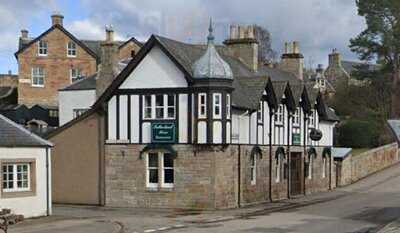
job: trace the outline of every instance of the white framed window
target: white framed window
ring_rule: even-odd
[[[76,49],[76,44],[72,41],[71,41],[67,43],[67,56],[70,57],[76,57],[77,52]]]
[[[162,95],[147,95],[143,96],[143,118],[146,119],[175,119],[176,115],[176,99],[175,95],[164,95],[160,94]]]
[[[281,171],[282,161],[281,161],[283,156],[280,154],[279,154],[276,162],[275,177],[275,182],[278,183],[280,182],[281,178]]]
[[[256,183],[256,156],[253,152],[253,154],[251,154],[250,159],[250,177],[251,185],[255,185]]]
[[[3,185],[2,183],[3,192],[13,192],[30,191],[30,164],[28,163],[17,163],[15,164],[4,164],[2,165],[2,169]]]
[[[83,114],[90,109],[73,109],[73,118],[76,118]]]
[[[32,70],[32,86],[37,87],[44,87],[44,77],[45,79],[44,69],[41,67],[33,67]]]
[[[174,161],[172,155],[168,153],[161,153],[160,158],[161,156],[162,166],[162,178],[161,187],[170,188],[172,188],[174,184]]]
[[[221,109],[221,93],[213,93],[213,118],[216,119],[220,119],[222,118]]]
[[[314,154],[310,154],[309,156],[308,171],[308,179],[312,180],[310,179],[312,179],[313,168],[314,156],[315,156]]]
[[[226,117],[227,119],[231,119],[231,96],[232,95],[228,94],[226,96]]]
[[[47,56],[48,54],[48,43],[46,41],[42,40],[41,39],[38,43],[38,56]]]
[[[200,93],[198,96],[198,118],[202,119],[207,117],[207,94],[205,93]]]
[[[322,178],[325,178],[326,176],[326,172],[327,160],[325,155],[322,160],[323,160],[322,163],[323,161],[322,168]]]
[[[315,110],[311,110],[311,113],[309,117],[309,126],[311,127],[315,127]]]
[[[146,165],[147,167],[146,172],[147,170],[146,179],[146,186],[149,188],[157,188],[158,186],[159,179],[158,170],[158,163],[159,165],[158,157],[158,153],[148,153],[146,157],[147,157]]]
[[[284,105],[282,104],[280,104],[274,116],[275,124],[283,124],[284,110]]]
[[[82,69],[76,68],[71,68],[70,71],[70,77],[71,83],[72,83],[78,80],[82,77],[81,70]]]
[[[143,118],[146,119],[152,119],[153,117],[153,110],[152,105],[153,107],[152,100],[152,96],[150,95],[146,95],[144,96],[143,97],[143,103],[144,101],[143,108]]]
[[[160,187],[165,188],[174,188],[174,160],[173,156],[169,153],[159,152],[152,152],[147,154],[146,159],[146,187],[151,188],[156,188]]]
[[[258,123],[262,123],[263,121],[262,115],[263,111],[263,103],[262,100],[259,104],[259,107],[257,111],[257,119]]]
[[[164,118],[164,106],[165,104],[164,99],[164,95],[155,95],[155,113],[156,113],[155,117],[156,119],[160,119]]]
[[[167,116],[164,118],[173,119],[175,118],[175,107],[176,105],[175,100],[175,95],[167,95],[164,97],[168,100],[166,100],[167,105],[166,108],[167,108],[166,112]]]
[[[298,126],[300,125],[300,108],[298,107],[294,113],[292,120],[293,125]]]

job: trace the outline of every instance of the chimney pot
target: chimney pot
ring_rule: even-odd
[[[113,26],[111,25],[107,26],[106,27],[106,42],[113,42],[114,40],[114,33]]]
[[[12,75],[12,71],[10,70],[8,70],[8,75]]]
[[[22,29],[21,32],[21,38],[26,39],[28,39],[28,32],[29,34],[28,30],[24,29]]]
[[[63,26],[63,20],[64,16],[59,12],[55,12],[51,15],[52,23],[53,26],[58,24],[59,25]]]
[[[294,41],[293,44],[293,52],[292,50],[293,54],[299,54],[300,52],[299,46],[299,42],[298,41]]]
[[[289,54],[291,52],[290,49],[290,44],[287,42],[285,42],[285,49],[284,53],[287,54]]]

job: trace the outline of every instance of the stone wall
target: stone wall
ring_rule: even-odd
[[[363,153],[357,155],[353,155],[350,159],[351,159],[351,178],[352,182],[357,181],[369,175],[379,171],[399,162],[398,146],[397,142],[392,144],[387,145],[377,148],[373,149]]]
[[[110,144],[105,146],[105,167],[106,205],[120,207],[165,208],[210,209],[217,209],[234,208],[251,204],[270,201],[269,190],[269,147],[248,145],[213,146],[207,145],[173,145],[174,150],[178,151],[174,163],[174,188],[164,188],[160,185],[156,188],[147,188],[146,183],[146,153],[140,153],[146,145],[126,145]],[[276,182],[276,166],[277,162],[275,154],[278,147],[274,146],[272,152],[272,200],[286,199],[288,195],[287,186],[287,177],[284,173],[285,169],[281,170],[280,181]],[[329,174],[328,170],[325,180],[320,177],[322,157],[322,148],[319,148],[317,158],[314,163],[315,169],[313,179],[308,182],[306,187],[307,193],[325,191],[329,189]],[[251,157],[253,153],[256,161],[256,182],[251,183]],[[304,153],[302,147],[293,147],[290,152]],[[302,183],[304,174],[301,170],[301,181]],[[282,163],[282,168],[286,162],[286,158]],[[302,184],[301,193],[303,189]]]
[[[9,74],[0,74],[0,87],[17,87],[18,85],[18,77],[17,75]]]

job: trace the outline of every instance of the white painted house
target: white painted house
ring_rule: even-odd
[[[25,218],[43,216],[47,216],[51,214],[52,203],[51,198],[51,170],[49,165],[51,157],[51,148],[53,145],[49,142],[33,134],[21,126],[15,123],[2,115],[0,115],[0,155],[1,179],[0,208],[4,208],[11,209],[12,213],[24,215]]]

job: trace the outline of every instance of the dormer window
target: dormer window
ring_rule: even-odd
[[[70,57],[76,57],[77,52],[76,51],[76,44],[74,42],[70,41],[69,43],[68,41],[67,48],[67,56]]]
[[[72,68],[70,71],[70,75],[71,83],[72,83],[78,80],[82,77],[81,72],[81,70],[77,68]]]
[[[292,121],[293,125],[298,126],[299,126],[300,122],[300,108],[297,108],[293,116]]]
[[[201,118],[206,118],[207,116],[206,112],[206,108],[207,104],[206,105],[207,97],[206,93],[200,93],[198,97],[198,117]]]
[[[38,55],[41,56],[47,56],[48,52],[48,45],[46,41],[42,40],[40,40],[38,44]]]
[[[213,118],[216,119],[221,119],[222,116],[221,111],[221,94],[219,93],[214,93],[213,96]]]
[[[283,124],[283,119],[284,109],[284,105],[282,104],[280,104],[276,113],[275,114],[274,119],[276,124]]]
[[[315,127],[315,112],[316,111],[312,110],[310,115],[309,118],[309,127]]]

